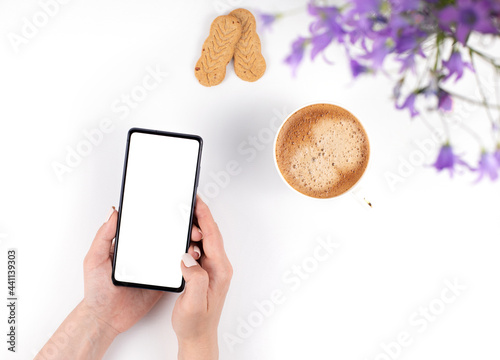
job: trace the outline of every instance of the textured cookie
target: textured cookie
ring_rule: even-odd
[[[201,84],[205,86],[215,86],[222,82],[225,76],[226,70],[226,66],[230,61],[233,56],[235,46],[241,37],[242,27],[240,22],[235,16],[219,16],[212,22],[209,35],[203,45],[202,54],[196,64],[195,71],[195,75]]]
[[[256,31],[256,22],[255,18],[251,12],[245,9],[240,8],[233,11],[229,14],[237,18],[241,22],[242,28],[241,38],[236,45],[234,55],[234,68],[237,76],[243,80],[252,82],[261,78],[266,70],[266,63],[261,51],[261,43]]]

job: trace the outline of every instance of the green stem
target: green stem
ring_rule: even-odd
[[[482,85],[477,72],[477,68],[475,64],[474,54],[471,50],[469,53],[470,54],[471,64],[473,68],[474,69],[475,69],[474,73],[478,87],[480,95],[481,95],[483,105],[485,108],[485,110],[492,126],[493,128],[495,124],[495,122],[489,110],[487,99],[483,90]]]
[[[434,67],[434,72],[436,72],[438,65],[438,64],[440,57],[440,50],[441,36],[438,34],[436,37],[436,55]]]
[[[460,94],[448,91],[443,89],[445,91],[453,97],[470,103],[475,105],[484,106],[488,108],[490,108],[500,110],[500,105],[486,103],[483,101],[474,100]]]
[[[445,130],[446,135],[449,142],[450,136],[450,132],[448,124],[443,117],[442,113],[441,112],[437,112],[439,113],[439,117],[443,125],[443,127]]]
[[[479,56],[490,63],[495,67],[498,69],[500,69],[500,64],[497,64],[498,59],[496,59],[490,56],[485,54],[482,52],[475,49],[468,45],[467,46],[468,50],[469,48],[469,52],[475,54]]]
[[[495,87],[495,92],[497,100],[496,100],[500,105],[500,83],[499,85],[500,79],[500,68],[496,68],[495,71],[496,79],[498,81],[494,81]],[[493,136],[492,134],[495,143],[496,143],[498,148],[500,149],[500,132],[498,129],[495,131],[493,131]],[[498,114],[498,124],[500,124],[500,111]]]
[[[437,134],[440,132],[437,129],[437,128],[430,124],[428,120],[420,113],[418,116],[420,117],[423,123],[432,133]],[[446,140],[445,143],[449,143],[450,136],[449,135],[449,131],[447,127],[444,127],[446,136]],[[443,124],[444,126],[444,123]]]
[[[483,143],[479,135],[475,132],[469,127],[462,122],[458,122],[457,124],[462,128],[462,130],[469,134],[472,137],[477,141],[481,148],[485,148],[484,147]]]
[[[418,69],[418,67],[416,71],[417,83],[417,89],[420,89],[422,86],[422,82],[424,81],[424,77],[423,74],[420,74]],[[428,56],[426,60],[426,64],[424,69],[423,70],[424,73],[428,73],[430,70],[431,72],[430,68],[431,60],[432,62],[431,56]],[[405,72],[405,77],[406,75],[407,70],[408,72],[408,68]]]

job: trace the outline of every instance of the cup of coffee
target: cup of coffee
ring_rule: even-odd
[[[366,131],[358,119],[346,109],[336,105],[325,103],[319,103],[303,107],[289,115],[282,124],[276,135],[274,146],[274,154],[275,164],[282,179],[294,190],[311,198],[324,199],[330,199],[351,192],[362,177],[368,165],[370,154],[370,145]]]

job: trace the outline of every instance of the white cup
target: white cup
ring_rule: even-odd
[[[319,201],[331,200],[350,194],[361,204],[365,207],[372,208],[372,204],[364,194],[364,190],[360,184],[370,166],[370,160],[368,156],[368,164],[363,173],[353,186],[345,192],[336,196],[328,198],[320,198],[309,196],[297,190],[287,182],[280,170],[277,161],[277,142],[278,136],[284,125],[289,119],[293,115],[298,111],[306,107],[314,105],[321,105],[323,104],[336,106],[349,112],[353,117],[357,119],[362,128],[366,131],[361,122],[350,111],[339,105],[328,102],[322,102],[320,103],[314,103],[302,106],[289,114],[279,128],[275,136],[273,148],[273,154],[275,167],[280,177],[287,187],[294,192],[311,199],[315,199]],[[367,140],[369,144],[369,138],[367,134]],[[369,148],[371,152],[370,145]]]

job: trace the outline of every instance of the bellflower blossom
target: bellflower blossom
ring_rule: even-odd
[[[354,8],[356,12],[361,14],[366,13],[374,13],[378,12],[381,7],[383,1],[379,0],[353,0],[352,2]]]
[[[300,38],[296,39],[292,45],[292,52],[285,60],[286,63],[292,67],[292,71],[294,76],[296,75],[297,68],[300,63],[302,59],[304,54],[305,48],[310,41],[311,40],[303,37],[298,37]]]
[[[320,53],[334,40],[340,43],[343,42],[343,37],[345,32],[341,24],[341,15],[337,7],[322,7],[309,4],[308,9],[309,14],[315,17],[315,21],[311,23],[309,28],[312,35],[311,44],[312,44],[311,57],[312,60]]]
[[[361,64],[355,60],[351,58],[350,63],[351,70],[353,77],[356,77],[363,73],[370,71],[370,69],[366,66]]]
[[[495,158],[496,159],[499,166],[500,168],[500,145],[498,145],[496,150],[494,154]]]
[[[439,172],[445,169],[449,171],[451,177],[454,173],[458,165],[469,167],[466,162],[462,160],[460,156],[455,154],[450,144],[446,142],[441,148],[435,163],[432,166],[436,168]]]
[[[478,164],[478,168],[474,169],[476,171],[480,174],[476,181],[477,182],[481,181],[485,176],[490,178],[492,182],[493,181],[497,180],[499,176],[500,164],[497,159],[494,153],[489,153],[483,150]]]
[[[366,61],[370,61],[373,68],[378,70],[382,68],[384,60],[389,54],[393,52],[394,48],[392,44],[384,38],[381,37],[374,40],[373,43],[372,50],[360,57]]]
[[[452,98],[449,93],[441,89],[438,92],[438,109],[441,110],[446,111],[450,111],[452,110],[453,102]]]
[[[272,14],[268,13],[258,12],[258,18],[260,21],[262,31],[270,30],[272,29],[272,25],[276,20],[282,16],[282,14]]]
[[[495,8],[494,0],[482,0],[478,1],[470,0],[456,0],[456,4],[447,6],[438,14],[440,26],[445,30],[454,32],[458,41],[464,45],[465,45],[469,36],[472,31],[476,31],[487,34],[498,34],[498,28],[494,26],[492,18],[492,12]],[[456,29],[452,31],[452,25]]]
[[[413,74],[415,73],[416,63],[415,55],[414,54],[410,54],[405,56],[396,58],[401,64],[401,66],[399,72],[400,74],[408,70],[410,70]]]
[[[412,118],[419,114],[419,112],[415,109],[416,93],[410,93],[405,100],[402,105],[397,105],[396,103],[396,108],[399,109],[403,109],[407,108],[410,112],[410,114]]]
[[[464,69],[467,68],[472,71],[474,71],[470,63],[463,61],[460,52],[456,51],[453,51],[448,61],[442,61],[443,66],[449,73],[444,77],[443,81],[447,80],[455,74],[455,82],[459,80],[463,75]]]

